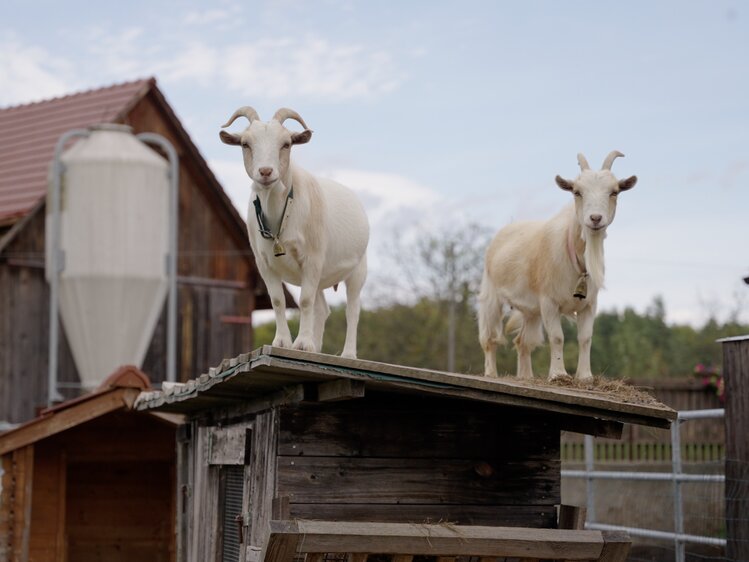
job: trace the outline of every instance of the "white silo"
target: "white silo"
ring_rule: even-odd
[[[141,366],[167,293],[167,256],[169,252],[169,215],[170,193],[169,162],[134,137],[129,126],[106,124],[92,127],[87,135],[61,154],[62,163],[58,246],[62,251],[59,265],[59,312],[84,388],[89,389],[97,386],[118,367],[125,364]],[[47,204],[47,279],[52,283],[53,262],[52,257],[55,246],[54,204]],[[50,396],[54,396],[55,388],[50,387]]]

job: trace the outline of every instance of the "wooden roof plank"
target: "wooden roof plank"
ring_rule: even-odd
[[[60,410],[34,419],[14,429],[0,435],[0,456],[9,452],[51,436],[111,412],[122,409],[131,409],[139,393],[138,389],[130,388],[118,388],[93,395],[90,399],[81,402],[72,407]]]

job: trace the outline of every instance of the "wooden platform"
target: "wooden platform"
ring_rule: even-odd
[[[675,411],[661,404],[642,404],[632,403],[605,392],[526,384],[518,380],[499,379],[414,368],[364,360],[347,359],[335,356],[265,346],[253,352],[223,361],[219,366],[195,380],[162,391],[142,393],[136,403],[136,409],[196,414],[204,410],[235,404],[267,396],[272,400],[274,392],[292,392],[299,384],[316,386],[319,392],[329,392],[333,398],[339,394],[374,391],[428,394],[518,407],[572,416],[570,429],[574,430],[574,419],[588,418],[617,424],[628,423],[667,428],[676,417]],[[607,431],[604,423],[595,434],[605,435]]]

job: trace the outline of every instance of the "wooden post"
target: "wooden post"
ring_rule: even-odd
[[[723,350],[723,372],[725,388],[725,420],[726,442],[725,489],[727,543],[726,557],[731,560],[749,560],[749,520],[746,516],[749,512],[749,441],[746,430],[749,425],[749,336],[721,339]]]

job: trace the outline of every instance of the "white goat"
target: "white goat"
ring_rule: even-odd
[[[485,353],[485,375],[497,377],[496,358],[496,345],[505,341],[503,323],[506,307],[512,307],[513,311],[507,329],[520,328],[514,341],[518,356],[517,373],[518,378],[532,378],[531,351],[544,341],[543,327],[548,334],[551,351],[549,380],[567,375],[563,359],[562,315],[576,316],[579,348],[577,378],[583,380],[591,379],[590,352],[598,292],[604,281],[604,258],[603,245],[607,228],[614,219],[618,193],[633,188],[637,181],[636,175],[619,181],[610,171],[614,159],[624,155],[614,150],[606,158],[600,171],[591,171],[584,155],[578,154],[581,174],[573,182],[556,175],[556,183],[562,190],[573,192],[574,202],[548,221],[529,221],[510,224],[498,232],[487,250],[484,272],[480,291],[478,317],[480,342]]]
[[[369,238],[369,224],[363,207],[351,190],[331,180],[318,178],[289,162],[291,145],[308,143],[312,133],[297,112],[286,108],[279,109],[269,122],[262,122],[253,108],[245,106],[237,109],[223,128],[230,126],[238,117],[246,117],[251,123],[242,133],[234,134],[221,130],[220,137],[225,144],[241,146],[246,172],[253,181],[254,209],[249,211],[248,222],[249,237],[259,271],[268,289],[276,319],[274,346],[292,347],[292,340],[285,314],[284,281],[301,287],[300,308],[301,313],[299,333],[293,345],[294,349],[320,352],[325,324],[330,311],[323,293],[324,289],[345,281],[347,297],[346,315],[347,327],[343,357],[356,358],[357,328],[360,311],[360,294],[367,275],[366,251]],[[291,132],[282,125],[288,117],[297,121],[305,128],[302,132]]]

